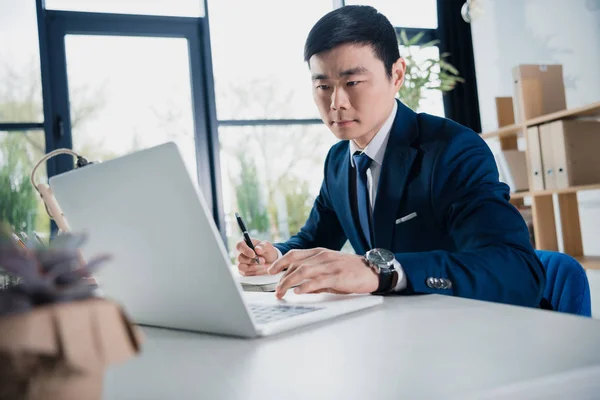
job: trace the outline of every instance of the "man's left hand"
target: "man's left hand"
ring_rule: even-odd
[[[378,289],[379,279],[375,271],[365,264],[361,256],[349,254],[322,248],[316,248],[307,250],[292,250],[272,264],[268,270],[268,274],[276,274],[286,269],[286,273],[282,277],[276,289],[276,297],[281,300],[289,288],[299,285],[293,291],[298,294],[327,292],[340,294],[361,293],[371,293]]]

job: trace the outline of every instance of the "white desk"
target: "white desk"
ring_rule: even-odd
[[[547,382],[562,382],[560,388],[586,390],[599,389],[600,381],[600,321],[546,311],[521,308],[436,295],[413,297],[386,297],[384,305],[268,338],[248,340],[160,329],[143,328],[146,338],[141,356],[108,371],[105,383],[104,399],[233,399],[388,399],[411,398],[480,398],[481,392],[491,390],[490,398],[504,398],[508,389],[539,386],[548,389]],[[552,374],[560,374],[560,380],[551,379]],[[573,371],[585,367],[583,374]],[[569,388],[569,382],[581,381]]]

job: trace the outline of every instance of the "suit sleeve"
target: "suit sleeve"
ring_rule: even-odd
[[[285,242],[273,244],[284,254],[293,249],[306,249],[322,247],[334,250],[340,250],[343,246],[347,239],[336,214],[332,206],[327,185],[327,171],[329,162],[330,152],[325,160],[324,177],[323,182],[319,194],[315,200],[307,221],[298,233]]]
[[[438,155],[434,163],[431,185],[431,201],[436,219],[454,240],[457,252],[439,251],[395,254],[407,277],[407,289],[402,293],[435,293],[533,307],[538,306],[542,297],[545,280],[544,270],[530,243],[528,229],[520,213],[509,201],[509,187],[498,180],[498,173],[494,158],[486,143],[474,132],[465,132],[452,138]],[[448,279],[452,284],[450,289],[437,289],[429,287],[426,282],[429,277]]]

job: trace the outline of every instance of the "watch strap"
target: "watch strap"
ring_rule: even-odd
[[[379,285],[376,291],[371,294],[385,294],[390,292],[396,286],[398,279],[398,272],[394,269],[381,269],[379,273]]]

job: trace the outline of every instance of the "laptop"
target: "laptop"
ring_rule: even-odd
[[[277,300],[273,293],[245,292],[232,274],[226,249],[203,195],[195,186],[176,144],[169,142],[101,163],[88,165],[50,178],[50,186],[67,219],[72,231],[87,233],[88,239],[81,249],[85,259],[108,253],[114,258],[95,275],[103,295],[122,304],[136,324],[243,337],[266,336],[381,304],[384,297],[371,295],[295,294],[290,290],[282,300]]]

